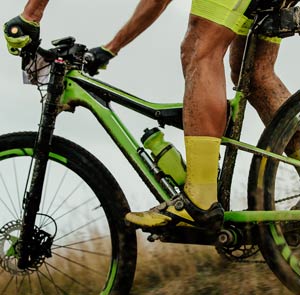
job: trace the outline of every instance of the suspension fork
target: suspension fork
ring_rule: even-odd
[[[21,270],[30,267],[33,263],[32,259],[33,245],[36,216],[39,210],[41,200],[44,181],[50,148],[56,120],[59,110],[59,105],[60,97],[64,89],[65,64],[62,59],[57,59],[52,65],[51,69],[50,80],[48,85],[46,98],[42,112],[41,120],[36,140],[34,154],[33,156],[34,160],[29,189],[25,194],[23,202],[24,215],[22,221],[22,226],[18,245],[19,249],[19,255],[18,266]]]

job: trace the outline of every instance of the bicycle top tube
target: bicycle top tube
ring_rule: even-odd
[[[72,71],[67,74],[67,78],[71,80],[88,92],[95,100],[108,107],[110,102],[114,102],[139,113],[158,121],[160,126],[169,125],[183,130],[182,115],[183,103],[156,103],[144,100],[106,83],[96,79],[88,77],[77,71]]]

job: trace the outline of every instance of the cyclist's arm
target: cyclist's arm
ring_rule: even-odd
[[[119,51],[121,49],[129,43],[150,26],[161,14],[172,0],[141,0],[135,10],[133,14],[126,24],[125,24],[110,42],[106,45],[104,47],[109,50],[115,54],[117,54]]]
[[[25,19],[29,21],[40,22],[41,18],[42,20],[43,13],[47,5],[49,0],[28,0],[23,12],[22,15]]]

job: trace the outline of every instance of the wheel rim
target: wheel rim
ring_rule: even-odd
[[[300,185],[298,172],[293,166],[280,162],[281,163],[271,165],[275,171],[272,178],[270,178],[270,182],[273,182],[273,190],[267,193],[268,197],[266,198],[271,198],[273,195],[273,205],[276,210],[300,210]],[[275,223],[269,225],[269,230],[273,240],[279,250],[282,257],[296,274],[300,277],[300,222],[283,222],[275,224]]]
[[[16,268],[17,252],[14,248],[18,236],[22,214],[22,200],[26,177],[31,157],[19,157],[7,158],[0,162],[0,202],[2,210],[0,217],[0,228],[4,229],[7,223],[13,224],[7,230],[3,230],[2,243],[0,248],[2,267],[0,271],[0,294],[30,294],[66,294],[70,293],[81,294],[99,294],[103,288],[109,291],[116,267],[116,258],[112,258],[113,248],[111,241],[110,228],[103,209],[99,201],[93,192],[78,175],[57,162],[66,160],[53,154],[52,159],[48,164],[47,172],[40,211],[45,215],[38,215],[36,225],[54,237],[51,252],[52,257],[44,259],[38,268],[25,271],[21,271]],[[54,223],[57,228],[57,232],[53,231]],[[51,216],[53,222],[49,219],[45,216]],[[110,276],[107,284],[107,277],[110,272]],[[10,260],[11,264],[5,263]]]

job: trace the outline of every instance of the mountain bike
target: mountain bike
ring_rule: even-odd
[[[22,56],[31,79],[42,92],[42,109],[38,132],[18,132],[0,136],[0,190],[1,194],[0,237],[0,293],[6,294],[128,294],[133,284],[137,254],[136,229],[124,220],[125,214],[130,211],[125,195],[112,174],[96,157],[78,145],[62,137],[54,135],[56,118],[65,112],[73,112],[78,107],[84,107],[91,111],[159,202],[165,201],[182,194],[182,187],[160,169],[151,155],[131,133],[111,106],[112,102],[150,118],[161,128],[167,126],[182,129],[182,103],[155,103],[144,100],[106,83],[85,75],[82,70],[85,63],[89,61],[86,46],[75,42],[73,36],[51,42],[55,48],[49,50],[39,49],[36,57],[23,50]],[[260,251],[271,269],[286,287],[298,294],[300,290],[300,203],[299,182],[300,160],[289,156],[291,150],[299,148],[300,106],[300,90],[291,96],[281,108],[262,134],[257,146],[241,142],[240,137],[249,88],[249,84],[255,53],[256,38],[261,32],[270,36],[288,37],[300,32],[299,18],[300,12],[297,8],[258,10],[247,39],[240,75],[235,97],[230,103],[227,129],[222,141],[226,148],[218,179],[218,198],[225,210],[224,225],[219,232],[194,226],[183,226],[144,230],[149,233],[148,240],[170,243],[183,243],[215,246],[220,254],[232,261],[247,260]],[[230,207],[230,194],[232,180],[238,149],[254,155],[249,171],[248,196],[248,209],[233,212]],[[37,71],[40,57],[45,65]]]

